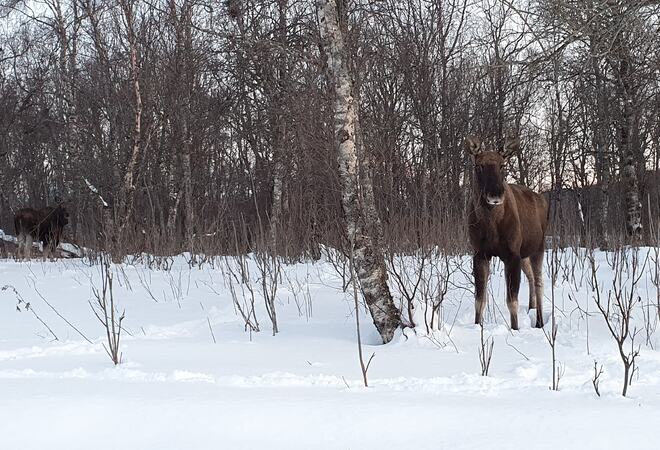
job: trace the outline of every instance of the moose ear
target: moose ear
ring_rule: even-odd
[[[503,149],[499,152],[505,160],[509,159],[513,155],[518,153],[520,149],[520,142],[519,138],[509,138],[505,143]]]
[[[467,136],[464,143],[466,151],[468,151],[471,155],[475,156],[482,151],[482,143],[480,139],[476,137],[472,136]]]

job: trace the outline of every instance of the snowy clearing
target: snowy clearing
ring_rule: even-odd
[[[100,267],[82,259],[24,263],[0,260],[0,359],[0,449],[360,449],[406,448],[423,449],[508,449],[518,447],[541,449],[627,448],[657,449],[660,443],[656,428],[660,418],[660,364],[657,293],[653,280],[656,263],[654,249],[640,249],[644,272],[637,285],[636,327],[640,353],[627,399],[621,396],[622,365],[616,345],[594,303],[586,259],[569,249],[562,253],[563,263],[555,294],[558,326],[557,358],[562,373],[559,392],[552,391],[552,364],[550,347],[543,331],[532,328],[527,309],[527,282],[521,284],[520,332],[509,331],[502,266],[493,263],[484,335],[495,339],[489,377],[482,377],[478,354],[481,328],[475,326],[469,257],[449,259],[454,269],[441,306],[441,327],[427,334],[421,305],[415,309],[417,328],[401,331],[389,345],[378,345],[379,338],[362,307],[360,313],[366,357],[376,352],[368,373],[370,388],[363,388],[356,350],[353,298],[342,290],[342,279],[329,261],[283,266],[276,302],[280,333],[273,337],[258,286],[254,259],[247,260],[256,286],[256,315],[262,331],[250,334],[235,309],[229,286],[224,282],[225,259],[190,268],[184,255],[171,260],[170,270],[150,269],[141,262],[113,266],[115,302],[125,315],[121,365],[114,367],[104,349],[105,332],[89,306],[100,283]],[[601,289],[606,295],[614,279],[607,253],[595,252]],[[550,330],[551,287],[547,263],[544,268],[546,332]],[[599,398],[593,390],[594,360],[603,367]],[[398,263],[414,274],[414,258],[403,258]]]

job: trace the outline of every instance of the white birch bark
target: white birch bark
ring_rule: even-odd
[[[373,195],[360,198],[358,180],[358,164],[356,142],[358,111],[351,78],[349,73],[342,32],[340,26],[336,0],[319,0],[317,4],[319,18],[321,39],[327,55],[329,69],[335,93],[334,114],[335,134],[338,147],[338,161],[342,191],[342,204],[348,236],[352,243],[355,269],[366,303],[369,308],[374,323],[384,342],[389,342],[400,325],[400,317],[387,285],[387,273],[377,233],[368,233],[378,229],[378,225],[374,221],[375,205],[365,205],[364,202],[373,202]]]
[[[139,78],[139,68],[137,50],[137,37],[135,33],[133,4],[128,0],[120,0],[120,6],[122,10],[129,48],[129,65],[134,94],[134,123],[132,133],[132,141],[131,154],[124,175],[119,197],[119,206],[116,212],[119,223],[118,231],[121,236],[132,214],[133,204],[133,196],[135,189],[134,177],[141,146],[141,133],[142,99]]]
[[[282,112],[283,108],[283,93],[287,69],[285,56],[281,56],[278,62],[277,75],[278,89],[281,91],[277,95],[275,102],[276,112],[274,113],[273,128],[273,153],[274,163],[272,203],[270,221],[270,240],[271,250],[275,256],[278,250],[278,231],[280,224],[282,213],[282,200],[284,168],[283,160],[284,160],[286,128]],[[286,36],[287,30],[286,11],[288,0],[278,0],[278,38],[279,44],[283,49],[286,45]]]

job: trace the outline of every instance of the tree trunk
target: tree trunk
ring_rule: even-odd
[[[392,339],[395,331],[400,325],[400,317],[387,285],[387,271],[377,235],[369,235],[368,231],[378,225],[370,222],[374,220],[375,205],[364,206],[364,202],[373,201],[373,196],[359,197],[358,175],[359,173],[356,149],[356,134],[357,110],[344,47],[344,39],[340,26],[336,0],[319,0],[318,5],[321,38],[328,58],[328,66],[335,92],[334,117],[336,138],[338,145],[338,161],[342,190],[342,206],[344,213],[348,236],[352,243],[356,273],[361,285],[363,294],[372,316],[373,321],[385,344]]]
[[[606,104],[607,102],[604,90],[604,80],[600,68],[600,62],[597,56],[598,50],[596,43],[596,39],[593,35],[591,38],[591,61],[595,79],[596,99],[596,117],[593,123],[593,144],[595,153],[596,167],[596,176],[598,177],[599,195],[600,199],[599,203],[598,224],[600,239],[599,245],[603,249],[609,248],[609,239],[608,235],[609,229],[608,219],[609,203],[609,198],[610,160],[606,140],[606,131],[607,121],[606,114],[607,108]]]
[[[115,240],[123,239],[126,228],[133,213],[135,184],[135,174],[141,146],[141,134],[142,100],[139,77],[139,67],[137,50],[137,37],[135,32],[133,4],[126,0],[119,0],[124,18],[129,48],[129,64],[134,96],[134,120],[132,134],[132,144],[130,157],[125,172],[119,194],[118,206],[115,212],[118,225]]]
[[[629,81],[630,71],[630,58],[628,50],[622,47],[620,54],[618,81],[619,85],[619,100],[621,104],[621,112],[619,134],[620,155],[623,161],[621,175],[624,187],[625,217],[626,231],[629,236],[638,237],[642,235],[641,208],[634,153],[631,140],[634,119],[633,104],[633,95]]]
[[[278,247],[278,231],[282,213],[282,186],[283,166],[280,159],[282,155],[275,155],[276,160],[274,167],[272,200],[271,213],[269,226],[270,230],[270,243],[272,255],[277,255]]]
[[[287,77],[286,54],[283,53],[278,60],[278,66],[276,72],[277,91],[275,96],[272,128],[273,138],[273,157],[274,161],[272,203],[269,227],[271,251],[276,255],[278,251],[278,234],[282,213],[282,202],[284,167],[284,155],[286,143],[286,128],[283,114],[285,81]],[[287,25],[286,16],[286,9],[288,0],[278,0],[278,39],[280,47],[282,53],[286,44]]]
[[[183,191],[185,203],[185,242],[188,247],[189,252],[194,253],[193,243],[194,219],[193,191],[192,186],[191,153],[192,142],[192,137],[188,136],[185,139],[184,151],[182,157],[183,185]],[[186,133],[190,133],[189,132],[186,126]]]
[[[183,50],[183,54],[179,55],[181,67],[181,74],[184,84],[183,112],[182,123],[183,128],[182,135],[184,141],[182,159],[183,185],[183,195],[185,202],[185,213],[184,217],[185,239],[188,251],[194,254],[193,242],[195,219],[195,210],[193,200],[193,185],[192,180],[191,157],[193,149],[193,131],[191,127],[193,119],[192,114],[193,109],[192,105],[195,80],[192,60],[194,56],[192,38],[192,6],[186,1],[181,9],[181,15],[177,32],[178,47]],[[174,9],[176,14],[176,5]]]

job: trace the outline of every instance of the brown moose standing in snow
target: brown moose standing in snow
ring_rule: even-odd
[[[518,330],[518,295],[522,268],[530,284],[529,309],[536,309],[536,327],[543,328],[543,280],[542,276],[544,249],[545,243],[544,238],[548,214],[548,204],[544,197],[523,186],[505,183],[504,174],[504,163],[519,150],[519,140],[508,140],[501,151],[485,151],[483,143],[476,137],[467,137],[465,143],[466,150],[473,156],[474,166],[474,179],[471,205],[469,209],[468,222],[469,234],[474,253],[473,258],[473,272],[476,290],[475,311],[475,323],[481,324],[486,300],[486,288],[489,275],[490,258],[497,256],[504,262],[507,292],[506,302],[510,313],[512,329]]]
[[[30,208],[24,208],[16,211],[14,218],[15,231],[18,238],[18,258],[25,258],[30,260],[33,240],[38,240],[43,242],[43,254],[44,258],[51,257],[59,244],[62,236],[64,227],[68,222],[69,215],[64,206],[59,205],[55,207],[47,207],[37,210]]]

